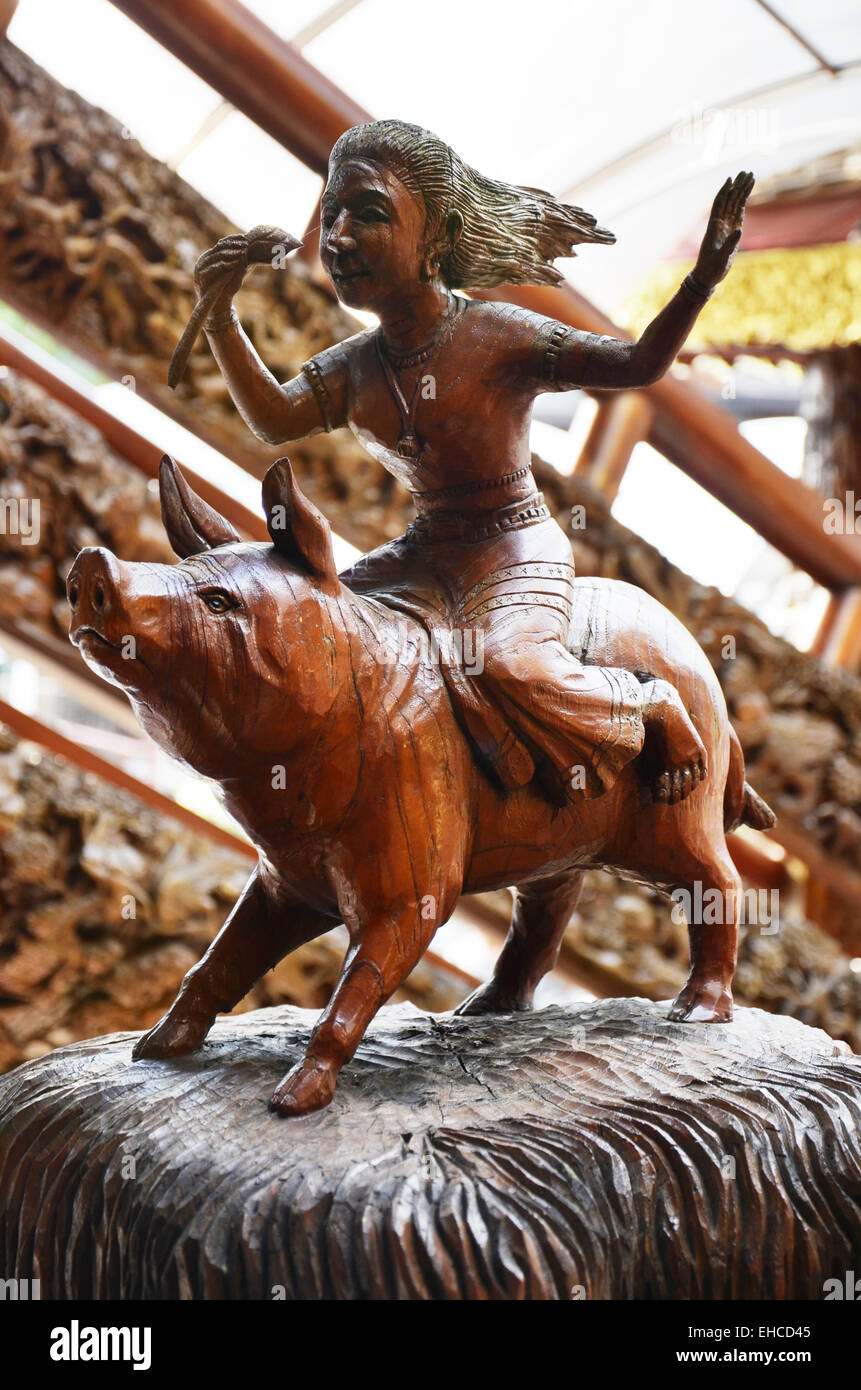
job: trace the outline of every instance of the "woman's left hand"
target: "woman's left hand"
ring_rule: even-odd
[[[745,204],[753,188],[755,180],[752,173],[740,172],[734,180],[727,179],[714,200],[709,220],[693,273],[695,280],[706,289],[711,289],[725,278],[733,261],[741,237]]]

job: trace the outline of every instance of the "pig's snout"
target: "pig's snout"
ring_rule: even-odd
[[[67,596],[72,612],[72,629],[91,627],[100,632],[114,605],[119,571],[118,561],[112,553],[103,547],[87,547],[79,553],[67,577]]]

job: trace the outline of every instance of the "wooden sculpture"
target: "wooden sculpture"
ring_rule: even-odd
[[[628,389],[652,382],[669,367],[706,299],[732,262],[753,177],[742,173],[717,194],[695,271],[636,344],[584,333],[509,305],[471,302],[451,291],[518,281],[551,283],[561,278],[551,262],[580,243],[614,240],[587,214],[539,192],[484,179],[430,132],[388,120],[347,131],[334,148],[322,204],[321,257],[342,300],[378,314],[381,324],[317,355],[294,381],[279,386],[254,353],[230,305],[252,257],[247,237],[226,237],[199,259],[196,275],[209,341],[236,405],[256,434],[272,444],[348,424],[365,448],[412,490],[418,515],[405,535],[337,574],[328,523],[298,488],[286,458],[264,480],[263,497],[272,546],[242,543],[228,522],[192,492],[169,458],[161,469],[162,515],[180,565],[121,563],[105,548],[82,550],[68,577],[73,641],[94,670],[126,691],[142,724],[162,747],[221,787],[223,801],[259,849],[259,865],[213,946],[188,975],[171,1010],[135,1047],[136,1058],[172,1058],[199,1048],[219,1011],[230,1010],[285,953],[343,921],[352,942],[336,992],[314,1030],[304,1059],[278,1086],[270,1104],[286,1116],[324,1107],[375,1013],[411,971],[464,892],[517,885],[512,925],[492,979],[460,1007],[464,1014],[523,1010],[555,958],[586,867],[609,865],[662,887],[723,904],[718,923],[690,921],[691,970],[672,1017],[721,1022],[730,1018],[740,886],[724,837],[739,822],[768,827],[773,815],[745,782],[743,757],[712,667],[691,635],[658,604],[629,584],[575,578],[570,545],[535,489],[527,443],[532,402],[541,391],[576,388]]]

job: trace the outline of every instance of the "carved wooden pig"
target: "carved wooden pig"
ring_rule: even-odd
[[[668,890],[719,890],[727,907],[719,926],[690,925],[692,972],[672,1012],[677,1019],[712,1020],[729,1018],[740,884],[725,843],[725,831],[741,821],[768,825],[771,813],[745,783],[743,760],[714,671],[690,634],[656,602],[632,586],[606,580],[578,580],[585,603],[599,599],[606,620],[575,644],[582,661],[649,670],[674,682],[706,747],[709,775],[683,802],[672,805],[649,800],[635,758],[605,795],[556,809],[532,785],[506,795],[477,766],[418,622],[348,590],[336,573],[328,524],[296,485],[287,459],[273,465],[263,487],[272,544],[242,543],[227,522],[192,492],[171,460],[161,461],[162,514],[180,565],[125,563],[103,548],[82,550],[67,578],[73,641],[91,668],[126,692],[142,725],[160,746],[219,786],[224,804],[253,840],[260,860],[240,900],[202,960],[189,972],[169,1013],[136,1043],[135,1058],[172,1058],[200,1048],[218,1012],[233,1009],[259,977],[290,951],[343,921],[351,943],[337,988],[312,1033],[304,1060],[278,1086],[270,1105],[283,1115],[302,1115],[331,1101],[340,1069],[354,1054],[372,1017],[412,970],[463,893],[518,886],[512,925],[492,979],[460,1007],[466,1012],[528,1009],[537,981],[553,965],[586,868],[609,865]]]

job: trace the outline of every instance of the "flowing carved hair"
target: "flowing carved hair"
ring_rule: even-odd
[[[440,258],[440,275],[449,288],[476,289],[507,283],[532,284],[557,284],[564,278],[552,263],[557,257],[573,257],[575,245],[586,242],[610,244],[616,240],[611,232],[598,226],[595,218],[576,206],[561,203],[549,193],[534,188],[520,187],[486,177],[460,159],[454,150],[431,132],[416,125],[391,119],[351,127],[338,140],[330,153],[330,174],[339,161],[350,158],[366,159],[388,167],[425,206],[429,240],[439,238],[452,211],[461,214],[464,229],[457,243]]]

